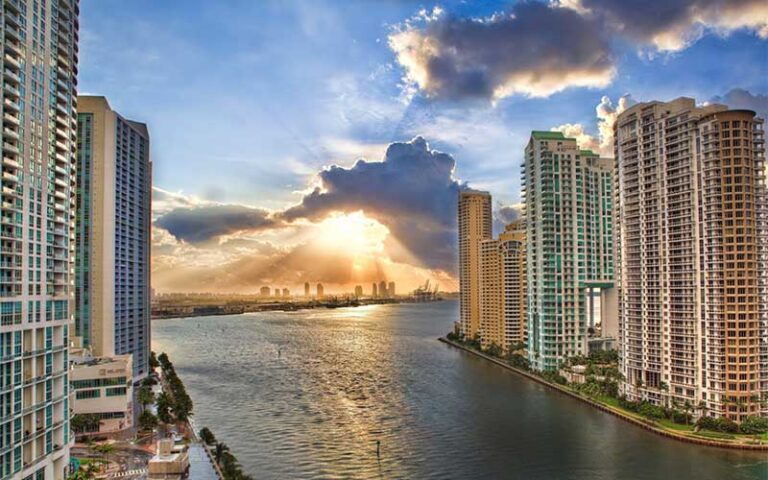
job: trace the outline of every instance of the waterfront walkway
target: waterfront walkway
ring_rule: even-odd
[[[189,448],[190,474],[188,478],[198,480],[219,480],[219,477],[214,469],[210,459],[203,446],[198,443],[190,443]]]

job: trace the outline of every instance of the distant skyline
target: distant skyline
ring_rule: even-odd
[[[666,100],[684,96],[768,113],[768,4],[763,1],[678,0],[662,2],[619,2],[604,0],[563,0],[559,2],[407,2],[358,1],[213,2],[194,0],[182,4],[149,1],[83,0],[82,8],[79,93],[105,95],[117,112],[148,124],[153,144],[154,184],[153,286],[159,291],[257,292],[264,283],[301,291],[304,282],[323,283],[328,293],[388,278],[404,293],[428,279],[455,290],[455,212],[457,191],[467,185],[493,193],[496,229],[515,216],[512,206],[520,202],[520,164],[530,131],[558,128],[588,148],[610,153],[610,123],[620,110],[635,101]]]

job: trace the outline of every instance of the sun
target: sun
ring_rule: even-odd
[[[349,214],[337,213],[328,217],[318,224],[317,240],[323,247],[333,250],[340,249],[352,256],[362,256],[379,253],[384,250],[384,242],[390,231],[376,220],[366,217],[362,210]]]

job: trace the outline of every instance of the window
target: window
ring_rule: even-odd
[[[76,394],[76,399],[80,400],[87,399],[99,398],[100,396],[100,390],[96,389],[92,389],[94,390],[87,390],[77,391]]]

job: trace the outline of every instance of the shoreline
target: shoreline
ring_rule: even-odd
[[[664,429],[629,415],[613,407],[584,396],[565,387],[549,382],[538,376],[512,366],[503,361],[443,337],[438,337],[439,341],[482,358],[563,394],[592,406],[603,412],[610,414],[636,426],[661,436],[682,442],[715,448],[751,451],[768,451],[768,444],[754,444],[727,442],[714,439],[697,438],[677,433],[668,429]]]

